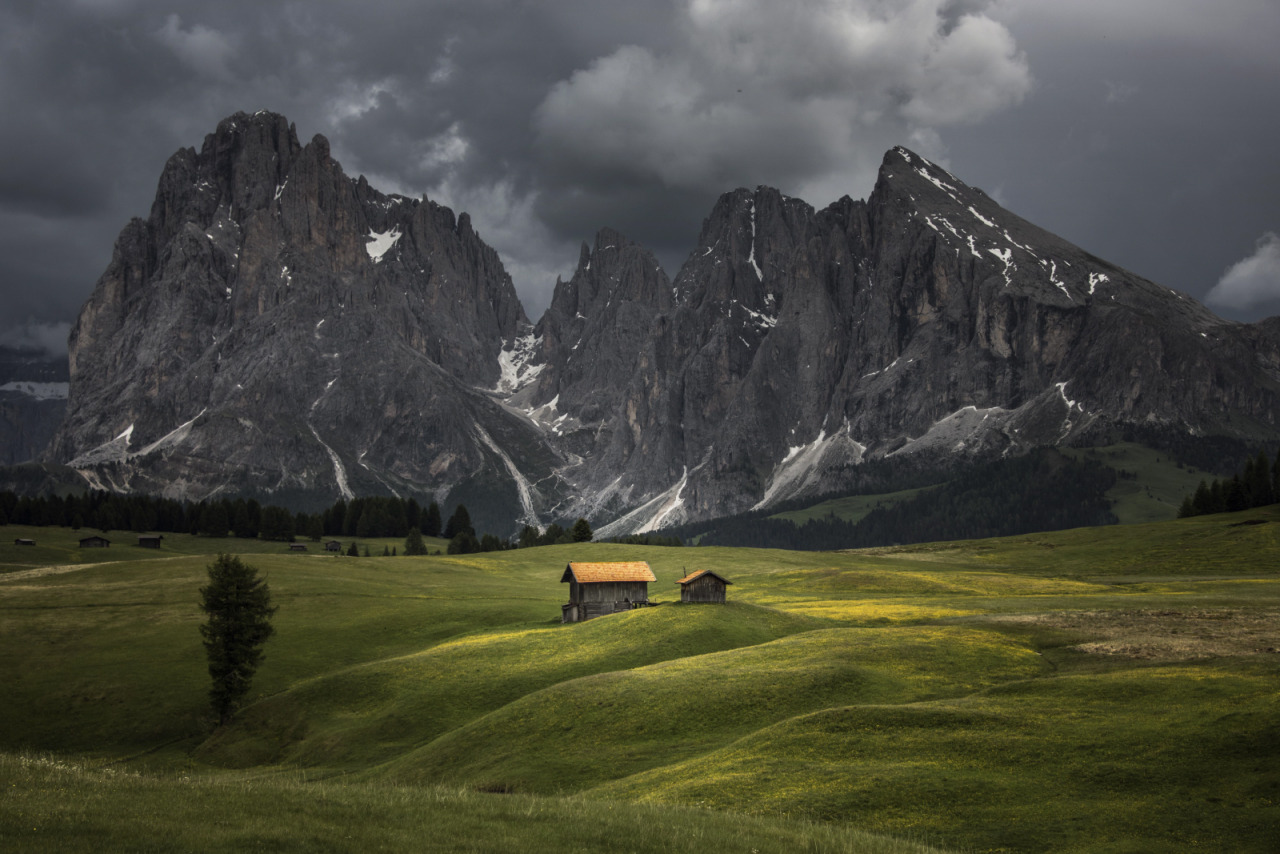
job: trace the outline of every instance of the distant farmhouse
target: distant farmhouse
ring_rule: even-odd
[[[601,563],[569,562],[560,581],[570,583],[570,601],[562,607],[562,623],[578,622],[606,615],[648,606],[648,582],[657,581],[647,562],[623,562]]]
[[[341,542],[334,540],[325,542],[325,550],[329,552],[341,552]]]
[[[700,570],[688,575],[677,582],[681,588],[681,603],[709,603],[724,604],[726,600],[727,587],[731,582],[711,570]]]
[[[16,538],[15,541],[15,545],[31,546],[35,546],[37,542],[33,539],[27,538]]]
[[[79,540],[79,548],[105,548],[110,546],[110,540],[102,536],[94,535]]]
[[[138,535],[138,547],[157,549],[161,548],[163,537],[162,535]]]

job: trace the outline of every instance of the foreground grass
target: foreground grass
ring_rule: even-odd
[[[249,557],[267,576],[280,611],[248,708],[210,738],[197,603],[208,555],[165,554],[0,574],[0,767],[0,850],[158,847],[443,850],[915,850],[866,847],[845,826],[977,851],[1271,851],[1280,816],[1280,742],[1275,725],[1280,676],[1280,507],[1171,522],[834,554],[711,548],[667,549],[588,544],[459,557],[357,559],[262,553]],[[570,560],[648,559],[659,580],[650,594],[663,605],[576,625],[559,626],[560,574]],[[675,579],[700,567],[732,579],[728,607],[676,605]],[[22,751],[72,757],[66,769]]]
[[[690,852],[722,851],[833,854],[928,854],[938,849],[840,827],[797,820],[759,819],[684,807],[656,806],[539,797],[486,795],[452,789],[308,782],[299,777],[209,780],[124,773],[46,757],[0,755],[0,846],[7,852],[98,852],[104,850],[238,852],[253,850],[316,852],[364,852],[374,850],[449,852]]]

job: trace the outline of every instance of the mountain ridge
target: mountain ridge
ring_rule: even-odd
[[[304,147],[281,115],[228,117],[200,149],[181,149],[166,165],[149,219],[131,222],[71,334],[71,391],[67,416],[46,458],[69,463],[93,485],[196,498],[236,491],[330,500],[358,489],[464,501],[487,529],[585,516],[605,535],[643,531],[839,490],[869,458],[945,467],[948,459],[992,457],[1076,441],[1130,423],[1262,439],[1280,437],[1280,319],[1247,326],[1219,319],[1191,299],[1124,271],[1019,218],[940,167],[901,147],[886,152],[875,189],[864,202],[844,197],[821,210],[765,186],[724,193],[703,223],[697,247],[671,280],[650,251],[610,228],[599,231],[536,325],[529,323],[497,254],[475,234],[469,219],[427,200],[384,195],[342,172],[320,135]]]

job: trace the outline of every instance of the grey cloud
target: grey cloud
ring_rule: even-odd
[[[1266,305],[1280,308],[1280,236],[1273,232],[1268,232],[1258,239],[1254,253],[1232,265],[1223,275],[1207,295],[1206,300],[1209,304],[1237,310],[1247,310]]]
[[[1280,126],[1276,89],[1280,9],[1263,0],[1038,3],[1025,0],[803,0],[797,5],[748,0],[664,0],[657,2],[461,0],[279,3],[128,0],[14,0],[0,8],[0,109],[9,118],[0,134],[0,279],[7,315],[47,322],[71,318],[109,259],[113,240],[130,216],[146,215],[163,163],[177,147],[198,146],[219,120],[238,110],[273,109],[295,121],[303,140],[323,132],[349,174],[365,173],[379,189],[427,196],[470,213],[478,231],[500,251],[532,316],[544,306],[555,276],[571,273],[579,243],[606,224],[653,248],[671,274],[692,248],[702,219],[721,191],[767,183],[820,206],[844,194],[866,196],[885,148],[904,143],[945,162],[963,179],[1004,193],[1015,211],[1110,259],[1179,289],[1203,295],[1258,234],[1280,222],[1280,178],[1263,167]]]
[[[41,323],[29,318],[25,323],[0,331],[0,345],[15,348],[40,351],[52,357],[64,357],[67,352],[67,341],[71,325],[67,322]]]

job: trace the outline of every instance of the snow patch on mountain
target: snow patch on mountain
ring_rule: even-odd
[[[380,262],[385,254],[395,245],[403,234],[397,226],[385,232],[378,233],[371,229],[366,238],[369,242],[365,246],[367,253],[375,264]]]
[[[850,425],[846,419],[843,429],[828,437],[824,428],[815,439],[806,445],[789,447],[786,455],[775,468],[762,498],[752,509],[760,510],[778,501],[799,496],[819,484],[823,476],[830,468],[861,463],[867,447],[852,438]]]
[[[7,392],[20,394],[40,401],[47,400],[66,400],[69,395],[69,383],[63,382],[43,382],[13,381],[0,385],[0,392]]]
[[[497,385],[492,389],[493,393],[508,395],[513,394],[528,385],[541,374],[546,365],[533,363],[543,339],[535,336],[531,332],[523,336],[509,340],[503,339],[503,346],[498,355],[499,379]]]

